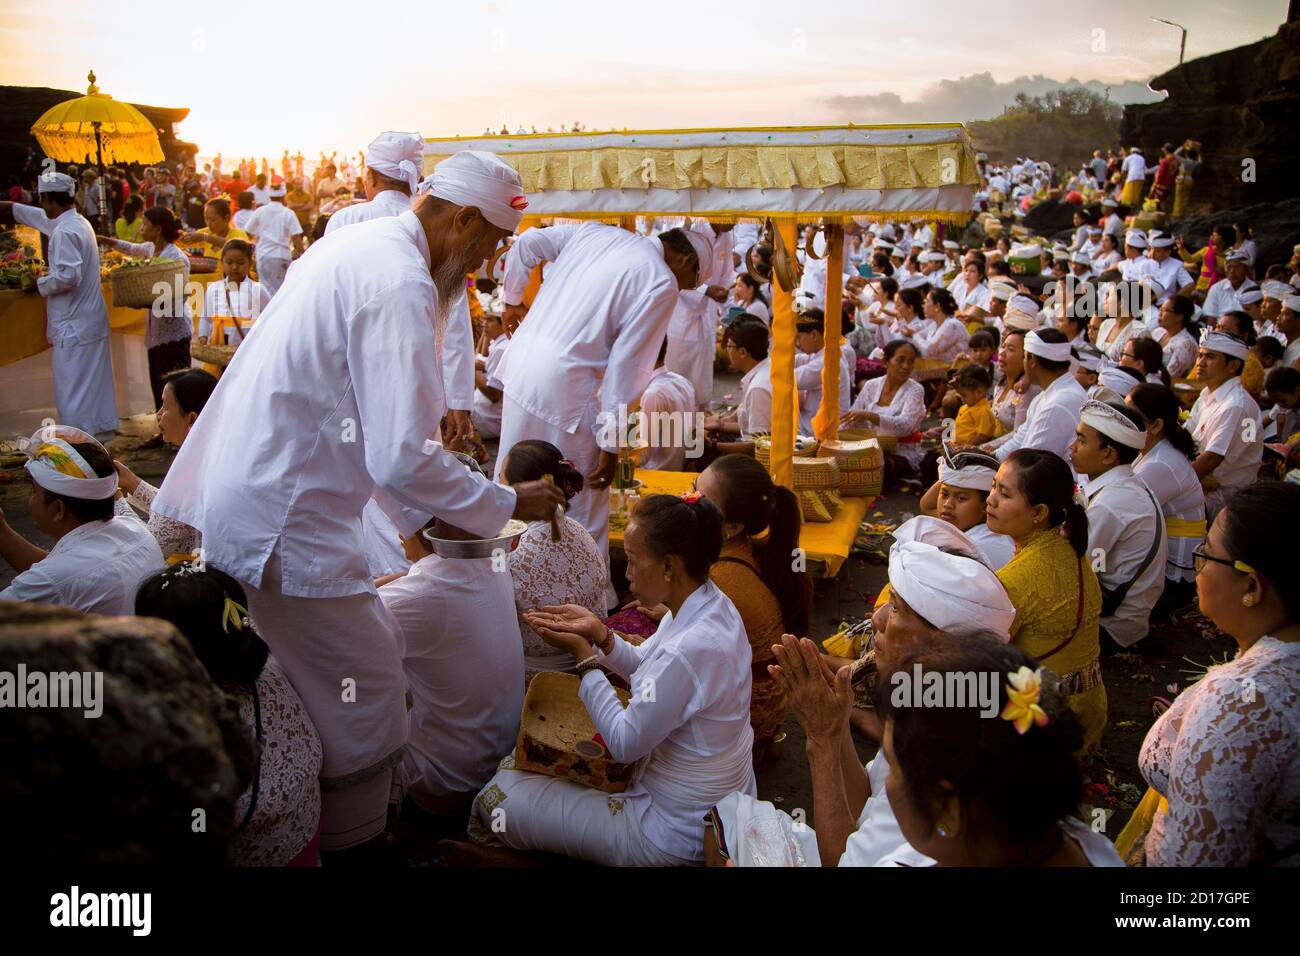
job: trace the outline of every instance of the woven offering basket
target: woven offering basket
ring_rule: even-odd
[[[755,435],[755,459],[766,468],[770,468],[771,434]],[[795,456],[808,457],[816,455],[818,451],[818,442],[810,436],[796,436],[794,451]]]
[[[178,275],[184,283],[185,263],[180,260],[163,259],[143,266],[117,269],[111,273],[112,305],[116,307],[150,309],[159,296],[154,290],[155,283],[163,282],[175,289]]]
[[[838,431],[838,439],[843,442],[851,442],[869,439],[875,439],[882,450],[887,453],[897,450],[898,438],[894,436],[888,436],[878,435],[872,428],[843,428]]]
[[[229,345],[193,344],[191,348],[191,357],[196,360],[222,367],[228,367],[237,347],[236,345]]]
[[[631,782],[636,765],[615,762],[601,740],[578,694],[580,680],[576,675],[558,672],[542,672],[537,674],[529,685],[522,709],[520,728],[514,753],[515,769],[554,776],[609,793],[624,792]],[[616,691],[625,707],[629,699],[627,692]]]
[[[879,442],[873,438],[852,441],[844,440],[821,442],[820,452],[834,459],[839,470],[841,478],[839,493],[847,497],[876,497],[882,492],[884,473],[884,453]]]

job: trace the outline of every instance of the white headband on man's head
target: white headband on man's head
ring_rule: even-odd
[[[108,455],[107,451],[93,436],[72,426],[55,425],[44,427],[33,434],[23,449],[29,460],[25,464],[25,469],[36,484],[47,491],[68,497],[89,500],[102,500],[112,498],[118,489],[119,479],[116,469],[108,476],[100,477],[72,445],[84,443],[92,444]]]
[[[466,149],[439,162],[433,173],[418,186],[418,190],[459,206],[477,208],[486,220],[499,228],[513,232],[518,226],[528,205],[518,172],[494,153]]]
[[[1200,342],[1200,346],[1208,350],[1218,352],[1245,361],[1249,355],[1249,348],[1244,340],[1227,333],[1213,331],[1207,331],[1203,336]]]
[[[1024,348],[1026,352],[1047,360],[1057,362],[1069,362],[1071,358],[1071,347],[1069,342],[1052,343],[1042,340],[1038,329],[1033,329],[1025,338]]]
[[[365,165],[378,174],[407,183],[412,195],[416,192],[423,160],[424,141],[420,133],[413,133],[386,131],[378,135],[368,146],[365,156]]]

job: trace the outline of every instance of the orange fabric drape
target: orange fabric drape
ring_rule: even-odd
[[[793,489],[793,450],[798,418],[797,394],[794,384],[795,319],[793,304],[793,290],[785,291],[774,279],[772,309],[770,367],[772,390],[772,422],[770,468],[774,483]],[[794,218],[773,220],[788,250],[795,250],[797,241],[797,227]]]
[[[814,435],[820,441],[837,440],[841,410],[839,406],[842,293],[843,243],[843,228],[828,222],[825,228],[827,274],[824,317],[824,357],[822,373],[822,405],[813,420]]]

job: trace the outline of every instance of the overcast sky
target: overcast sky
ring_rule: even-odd
[[[1187,26],[1187,59],[1272,36],[1286,15],[1287,0],[1092,0],[1085,2],[922,0],[808,2],[681,0],[630,3],[625,0],[494,0],[490,2],[278,3],[149,3],[75,0],[44,4],[0,0],[0,83],[84,90],[87,69],[95,68],[102,91],[122,100],[191,109],[179,132],[206,153],[277,155],[284,149],[354,151],[382,129],[415,130],[427,136],[481,133],[486,126],[554,128],[578,120],[593,128],[655,128],[969,120],[998,114],[1019,88],[1038,93],[1070,80],[1093,81],[1123,103],[1143,96],[1147,79],[1178,63],[1179,30],[1149,20],[1158,16]]]

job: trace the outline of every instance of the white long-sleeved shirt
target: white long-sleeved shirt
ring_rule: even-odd
[[[355,225],[313,246],[299,259],[244,345],[240,347],[174,461],[152,509],[202,531],[206,559],[241,581],[260,587],[264,565],[277,544],[282,544],[282,592],[292,596],[327,597],[374,591],[364,555],[360,515],[373,494],[401,532],[410,535],[434,513],[456,526],[483,536],[496,535],[515,509],[515,492],[469,472],[441,446],[437,427],[446,409],[436,347],[437,294],[430,276],[430,255],[422,225],[413,212]]]
[[[330,235],[348,225],[377,218],[400,215],[410,210],[412,201],[410,196],[395,190],[380,190],[370,201],[353,204],[331,215],[325,230],[325,235]]]
[[[1117,643],[1128,648],[1147,635],[1150,613],[1163,590],[1167,557],[1166,528],[1159,502],[1128,465],[1118,465],[1089,482],[1084,489],[1087,505],[1089,547],[1100,582],[1105,589],[1112,590],[1127,582],[1132,582],[1123,600],[1112,616],[1101,616],[1100,623]],[[1145,569],[1142,564],[1154,544],[1156,553]]]
[[[1122,169],[1125,174],[1125,182],[1142,181],[1147,175],[1147,165],[1144,156],[1140,153],[1130,153],[1122,162]]]
[[[825,363],[825,350],[815,353],[795,353],[795,385],[799,398],[800,433],[813,434],[812,421],[820,409],[823,395],[822,374]],[[853,370],[844,351],[840,349],[839,406],[841,416],[850,406]]]
[[[1192,409],[1186,425],[1196,443],[1199,454],[1208,452],[1223,455],[1223,460],[1213,472],[1225,496],[1255,481],[1263,452],[1261,413],[1258,404],[1245,390],[1238,375],[1214,389],[1207,388],[1202,391]]]
[[[1031,400],[1024,423],[996,448],[998,460],[1004,460],[1018,448],[1037,448],[1053,452],[1070,464],[1071,458],[1069,449],[1074,439],[1082,405],[1087,398],[1086,393],[1068,370]]]
[[[467,298],[461,297],[451,305],[443,338],[441,358],[446,401],[448,409],[467,410],[473,408],[475,395],[474,378],[474,351],[472,325]],[[398,216],[411,210],[411,197],[395,190],[382,190],[371,200],[346,207],[330,216],[324,233],[329,237],[346,226],[379,218]]]
[[[46,337],[52,346],[67,346],[89,344],[103,340],[109,336],[108,310],[100,284],[100,256],[93,229],[89,222],[72,208],[51,220],[40,208],[16,203],[12,208],[16,222],[34,228],[48,236],[48,272],[36,280],[36,288],[46,303]]]
[[[942,323],[937,324],[927,319],[923,327],[911,339],[925,358],[938,359],[952,361],[966,349],[969,342],[969,335],[963,321],[955,316],[947,316]]]
[[[527,230],[506,255],[505,303],[519,304],[532,267],[548,261],[546,277],[525,321],[514,335],[500,374],[507,395],[530,414],[572,433],[601,395],[593,440],[599,440],[601,419],[617,421],[619,405],[630,408],[647,386],[678,295],[677,282],[664,259],[662,243],[612,226],[592,222]]]
[[[440,808],[431,801],[480,789],[492,776],[502,758],[512,750],[517,736],[523,699],[524,661],[511,575],[494,569],[493,558],[449,559],[434,554],[417,561],[406,575],[379,589],[379,596],[398,624],[398,647],[412,700],[408,718],[408,739],[398,774],[416,802],[435,812]]]
[[[698,442],[702,448],[703,434],[696,426],[695,410],[696,406],[695,391],[691,381],[660,365],[653,373],[640,402],[639,438],[642,449],[641,467],[648,469],[678,471],[684,470],[688,448]]]
[[[895,437],[907,436],[916,433],[925,413],[924,386],[912,379],[908,379],[894,395],[889,406],[878,405],[887,376],[879,376],[867,381],[851,407],[855,411],[870,411],[880,416],[880,422],[874,427],[878,434]]]
[[[607,677],[593,670],[583,675],[578,693],[614,760],[628,763],[643,759],[624,798],[638,818],[643,833],[659,849],[686,860],[702,859],[705,814],[713,804],[734,790],[757,795],[752,766],[752,731],[749,720],[752,685],[751,654],[743,623],[732,602],[711,582],[705,582],[684,601],[677,615],[667,614],[654,635],[639,646],[616,637],[611,654],[602,657],[604,665],[627,680],[631,688],[630,704],[624,709]]]
[[[1203,314],[1217,318],[1227,312],[1242,309],[1238,293],[1255,287],[1255,283],[1248,279],[1243,281],[1240,287],[1234,288],[1230,279],[1224,278],[1215,283],[1208,290],[1202,309]]]
[[[1205,521],[1205,506],[1203,489],[1189,459],[1175,448],[1167,439],[1162,439],[1156,446],[1139,456],[1133,465],[1133,471],[1152,491],[1161,505],[1167,523],[1169,519]],[[1193,561],[1193,551],[1204,540],[1204,536],[1185,537],[1169,534],[1165,575],[1167,579],[1193,582],[1196,578]]]

